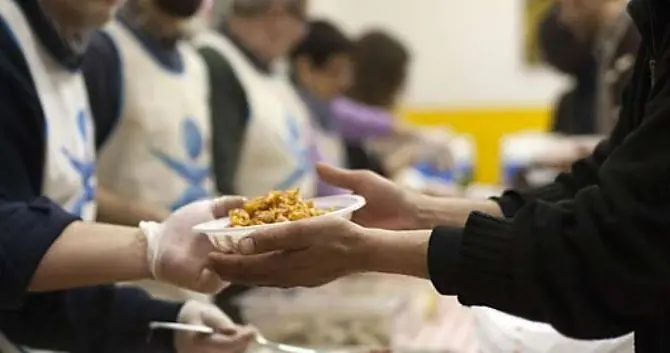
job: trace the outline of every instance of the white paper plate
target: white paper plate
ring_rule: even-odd
[[[279,227],[290,222],[278,223],[254,226],[235,228],[230,227],[230,218],[223,218],[197,225],[193,229],[194,232],[207,235],[214,246],[223,251],[229,252],[235,250],[239,241],[248,234],[258,230]],[[364,197],[357,195],[337,195],[311,199],[314,203],[315,208],[322,209],[332,209],[334,210],[321,216],[310,218],[314,219],[330,217],[340,217],[350,219],[353,213],[365,206],[366,202]]]

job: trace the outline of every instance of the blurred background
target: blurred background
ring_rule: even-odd
[[[346,168],[372,170],[413,191],[443,197],[490,198],[509,188],[538,187],[550,182],[575,161],[590,154],[616,123],[621,93],[631,72],[640,39],[626,12],[627,0],[217,0],[201,1],[173,0],[126,0],[102,37],[93,36],[83,64],[98,146],[96,198],[96,216],[98,221],[135,226],[141,220],[162,221],[169,213],[190,202],[219,195],[262,196],[274,190],[299,189],[304,199],[346,193],[318,180],[315,163],[324,162]],[[371,348],[389,347],[398,352],[489,353],[632,353],[632,336],[599,342],[570,340],[548,326],[515,318],[490,309],[462,307],[456,298],[439,296],[429,282],[392,276],[366,275],[342,279],[321,288],[282,290],[231,286],[215,299],[152,282],[139,284],[158,298],[215,302],[236,322],[255,325],[269,340],[326,351],[369,352]],[[315,353],[263,346],[258,349],[286,353]],[[133,207],[107,207],[120,198]],[[85,180],[90,181],[96,163],[92,162]],[[77,190],[80,180],[76,175],[72,182]],[[118,86],[98,91],[110,82]]]

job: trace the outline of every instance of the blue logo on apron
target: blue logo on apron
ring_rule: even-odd
[[[289,134],[288,140],[286,141],[287,147],[292,155],[297,159],[297,167],[275,188],[279,190],[286,190],[296,186],[305,175],[312,167],[310,155],[311,152],[309,147],[304,147],[301,141],[301,133],[297,121],[293,117],[289,116],[287,120],[287,127]]]
[[[95,162],[93,156],[87,156],[80,160],[64,147],[63,147],[62,151],[68,159],[72,167],[80,176],[83,189],[83,192],[76,201],[71,212],[76,215],[81,217],[82,215],[84,206],[94,200],[96,195],[96,191],[93,185],[93,178],[95,174],[96,168]],[[92,137],[90,131],[88,117],[84,111],[79,111],[77,118],[78,133],[81,139],[86,145],[90,145]]]
[[[185,180],[188,186],[182,195],[170,205],[171,210],[175,210],[185,205],[195,201],[210,197],[211,193],[207,191],[203,185],[210,175],[210,167],[198,165],[197,159],[201,156],[204,146],[203,136],[194,120],[190,118],[186,118],[182,123],[182,143],[188,157],[187,161],[181,161],[157,150],[153,150],[153,154],[158,158],[172,171]]]

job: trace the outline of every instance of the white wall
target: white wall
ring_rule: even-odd
[[[550,104],[560,88],[566,82],[546,70],[525,67],[522,58],[522,10],[523,0],[311,0],[311,10],[315,16],[328,18],[336,21],[352,35],[371,27],[382,27],[395,34],[411,47],[414,56],[413,71],[407,94],[407,103],[415,107],[507,107],[536,107]]]

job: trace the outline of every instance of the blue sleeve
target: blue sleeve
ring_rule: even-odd
[[[169,353],[174,352],[173,335],[167,332],[151,336],[147,325],[152,321],[176,321],[181,305],[152,299],[140,289],[129,287],[118,287],[111,285],[75,289],[66,291],[35,294],[29,295],[22,308],[18,310],[0,312],[0,329],[13,343],[33,348],[75,352],[115,353],[119,352],[130,353]]]
[[[0,310],[20,307],[27,293],[27,289],[42,258],[49,248],[67,226],[77,219],[45,198],[40,198],[31,203],[9,202],[0,199]]]
[[[0,171],[0,194],[8,200],[25,201],[30,201],[40,196],[44,161],[45,135],[46,128],[39,102],[35,100],[36,92],[28,74],[26,65],[21,56],[17,55],[18,49],[7,48],[2,41],[5,39],[0,31],[0,165],[5,166]]]
[[[118,49],[112,38],[105,32],[99,31],[92,36],[84,59],[83,68],[87,90],[89,94],[89,101],[96,128],[96,144],[99,149],[112,133],[116,127],[121,116],[121,111],[123,107],[123,76],[122,63]]]

